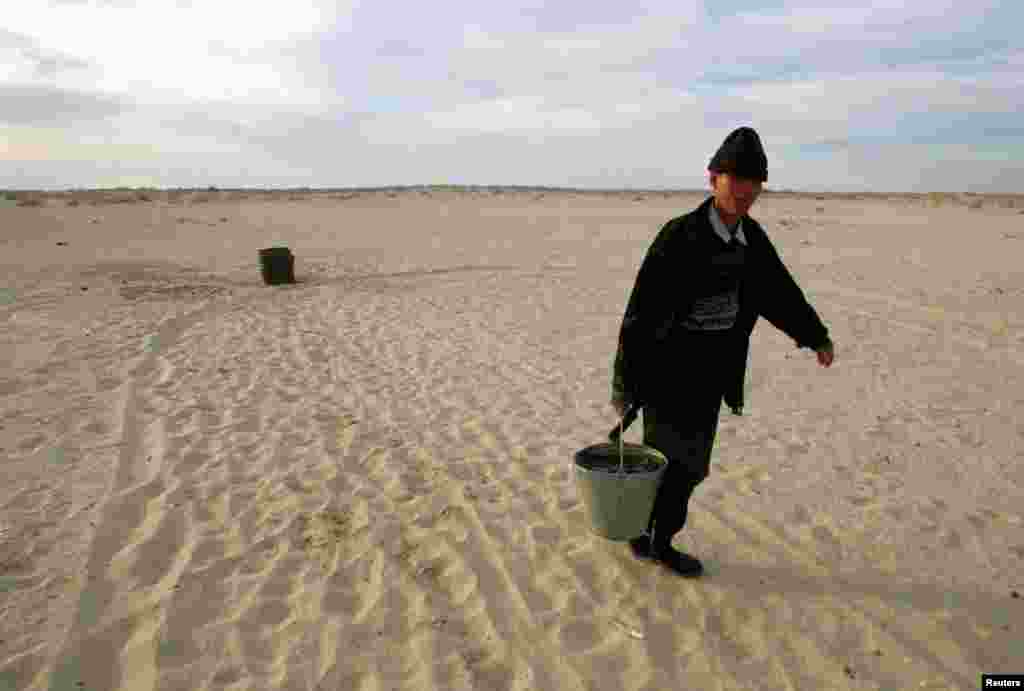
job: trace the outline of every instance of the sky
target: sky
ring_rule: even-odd
[[[769,190],[1024,193],[1024,4],[1015,0],[839,0],[823,2],[656,0],[649,2],[435,0],[431,2],[289,0],[285,2],[154,0],[9,0],[0,16],[0,188],[49,190],[107,187],[367,187],[397,185],[530,185],[592,189],[708,189],[706,165],[727,135],[740,125],[756,128],[767,152]]]

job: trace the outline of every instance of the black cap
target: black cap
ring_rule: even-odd
[[[709,163],[708,170],[717,173],[729,173],[741,177],[763,181],[767,181],[767,160],[759,137],[755,130],[749,127],[740,127],[729,134]]]

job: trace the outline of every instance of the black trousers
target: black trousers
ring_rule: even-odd
[[[666,400],[645,404],[642,410],[644,430],[643,443],[663,453],[668,458],[668,466],[657,494],[648,529],[652,542],[661,546],[669,545],[673,536],[683,528],[686,521],[689,501],[694,490],[709,474],[711,456],[717,429],[724,388],[720,383],[691,380],[678,388],[678,395]]]

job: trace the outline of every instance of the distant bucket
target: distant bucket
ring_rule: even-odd
[[[285,247],[272,247],[259,250],[259,256],[263,281],[267,285],[274,285],[295,283],[294,272],[294,257],[289,248]]]

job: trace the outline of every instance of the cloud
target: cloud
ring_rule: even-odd
[[[30,4],[4,16],[8,29],[27,38],[45,50],[58,50],[98,69],[84,75],[67,75],[64,85],[95,88],[111,93],[127,93],[142,101],[204,99],[228,99],[240,102],[316,103],[324,94],[314,63],[298,63],[288,51],[314,39],[321,30],[344,24],[345,11],[334,3],[305,0],[291,2],[254,4],[237,0],[220,0],[215,3],[194,4],[165,0],[150,0],[137,4],[114,2],[65,2],[54,5]]]
[[[708,36],[713,41],[728,36],[730,59],[708,69],[704,77],[713,81],[739,75],[783,73],[806,78],[817,73],[855,75],[864,70],[875,72],[892,69],[915,69],[938,68],[949,62],[986,56],[998,49],[1019,44],[1010,27],[1021,18],[1019,10],[1009,10],[994,0],[981,0],[968,6],[952,0],[889,2],[850,2],[791,6],[773,11],[747,11],[719,19],[717,32]]]
[[[860,114],[902,112],[900,113],[947,111],[952,112],[972,110],[983,104],[986,110],[1015,111],[1024,101],[1014,84],[986,76],[970,78],[951,78],[937,70],[916,71],[864,72],[857,75],[829,76],[811,80],[754,84],[734,90],[729,97],[751,103],[769,113],[785,110],[798,118],[806,115],[816,119],[829,120]]]
[[[549,109],[537,98],[517,99],[512,98],[459,105],[447,111],[426,114],[426,120],[431,127],[443,129],[466,130],[497,133],[530,130],[556,131],[583,136],[601,130],[601,122],[590,112],[583,108],[563,108]]]
[[[4,104],[0,109],[0,123],[16,125],[33,124],[67,125],[77,122],[108,118],[114,116],[123,111],[126,106],[122,100],[114,97],[41,85],[8,85],[0,84],[0,103]]]
[[[22,79],[30,81],[48,81],[68,71],[88,69],[90,63],[63,51],[44,48],[33,38],[0,28],[0,63],[5,67],[0,67],[0,74],[6,73],[7,80]]]
[[[282,185],[410,184],[427,180],[654,187],[706,185],[704,168],[725,135],[740,124],[757,127],[768,151],[770,184],[781,187],[865,185],[907,189],[924,184],[1005,186],[1019,179],[1024,57],[1015,31],[1024,19],[1024,5],[978,0],[968,5],[950,0],[813,0],[731,3],[729,8],[693,0],[587,6],[526,0],[511,5],[445,0],[438,4],[312,0],[265,4],[228,0],[211,4],[176,0],[62,0],[28,4],[6,15],[0,35],[0,96],[4,104],[0,185],[20,179],[65,181],[64,185],[90,185],[88,160],[110,161],[102,179],[158,179],[173,184],[236,186],[279,178]]]

